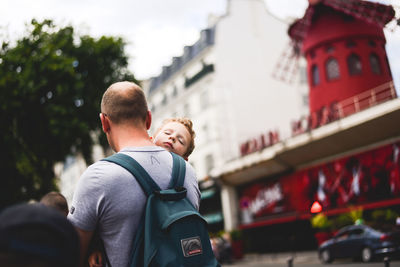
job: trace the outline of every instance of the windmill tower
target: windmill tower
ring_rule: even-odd
[[[303,18],[296,21],[291,25],[288,32],[292,40],[294,50],[299,49],[306,59],[307,63],[307,71],[309,86],[309,108],[311,114],[320,113],[322,109],[333,105],[372,89],[389,83],[393,86],[391,73],[386,54],[385,45],[386,41],[383,30],[386,24],[393,20],[395,13],[393,7],[361,0],[309,0],[309,5]],[[396,97],[394,89],[391,98]]]

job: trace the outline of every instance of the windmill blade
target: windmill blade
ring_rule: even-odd
[[[390,31],[393,32],[400,29],[400,6],[399,4],[395,4],[393,3],[395,1],[392,1],[392,2],[391,4],[395,11],[395,20],[388,24],[386,28]]]
[[[294,82],[298,72],[299,67],[299,63],[300,51],[297,46],[294,42],[290,41],[284,48],[277,62],[272,74],[272,77],[280,81],[292,84]]]

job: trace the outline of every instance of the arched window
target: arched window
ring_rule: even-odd
[[[325,49],[326,53],[333,53],[335,50],[336,49],[332,46],[327,46]]]
[[[317,65],[313,65],[311,69],[312,81],[312,85],[315,86],[319,84],[320,84],[320,77],[319,70]]]
[[[376,42],[372,40],[369,40],[368,43],[369,46],[372,47],[376,47]]]
[[[348,40],[346,43],[346,47],[348,48],[352,48],[356,46],[356,43],[352,40]]]
[[[330,82],[330,80],[334,80],[340,78],[340,74],[339,65],[336,59],[335,58],[331,58],[327,60],[325,65],[327,78]]]
[[[369,57],[370,65],[371,65],[371,69],[374,74],[380,74],[382,73],[379,58],[375,53],[371,53]]]
[[[348,70],[350,75],[357,75],[361,74],[362,70],[362,66],[360,58],[358,55],[353,53],[347,59]]]

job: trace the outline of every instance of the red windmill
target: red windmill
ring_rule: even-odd
[[[392,77],[386,54],[385,47],[386,40],[383,31],[384,26],[394,19],[395,12],[392,6],[358,0],[309,0],[309,5],[303,18],[296,21],[289,27],[289,34],[292,40],[293,51],[300,51],[305,57],[307,61],[307,72],[309,84],[309,105],[311,114],[321,114],[323,109],[342,103],[346,100],[356,96],[360,96],[364,93],[372,94],[379,93],[376,89],[371,93],[371,89],[380,87],[393,87]],[[395,91],[391,88],[389,98],[397,97]],[[353,109],[361,108],[353,105]]]

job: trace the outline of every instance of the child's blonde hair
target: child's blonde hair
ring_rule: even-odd
[[[170,122],[177,122],[185,126],[188,131],[190,135],[189,145],[186,152],[181,156],[186,157],[188,157],[193,151],[195,147],[194,139],[196,135],[195,136],[195,132],[193,129],[193,124],[191,120],[187,118],[183,117],[180,117],[176,118],[168,118],[164,120],[163,120],[162,124],[156,131],[154,135],[155,138],[157,135],[166,124]]]

